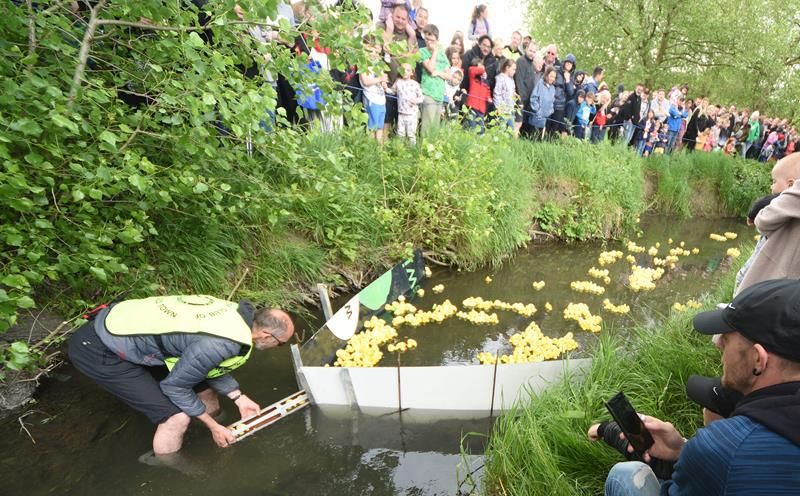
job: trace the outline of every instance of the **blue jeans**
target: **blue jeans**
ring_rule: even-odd
[[[605,139],[606,131],[606,127],[601,128],[600,126],[593,125],[591,129],[591,134],[590,141],[592,144],[600,142]]]
[[[673,150],[676,142],[679,131],[669,131],[667,147],[666,152],[671,154]]]
[[[616,463],[609,473],[605,485],[605,496],[659,496],[660,490],[660,483],[649,466],[641,462],[636,461]]]
[[[639,156],[643,155],[647,140],[645,136],[644,136],[638,141],[637,146],[637,152]]]
[[[478,111],[474,109],[470,108],[466,121],[468,129],[472,130],[477,127],[479,136],[485,134],[485,114]]]
[[[631,120],[626,120],[623,124],[623,131],[624,131],[622,144],[627,145],[629,144],[634,134],[636,127]]]

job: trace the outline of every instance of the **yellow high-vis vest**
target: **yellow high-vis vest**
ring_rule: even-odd
[[[105,319],[105,327],[111,335],[122,336],[164,335],[177,333],[204,334],[229,339],[247,347],[246,353],[225,360],[207,374],[208,379],[218,377],[237,368],[246,362],[252,350],[252,330],[238,312],[238,304],[206,295],[172,295],[127,300],[118,303],[110,310]],[[170,371],[177,362],[180,357],[165,357],[164,362]]]

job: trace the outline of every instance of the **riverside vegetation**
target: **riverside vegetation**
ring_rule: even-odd
[[[268,134],[258,125],[275,103],[275,92],[259,78],[247,78],[242,70],[269,53],[271,70],[287,74],[301,72],[301,64],[284,50],[254,44],[223,1],[211,9],[207,30],[196,27],[197,11],[149,0],[125,5],[96,2],[81,18],[62,13],[58,7],[37,11],[6,2],[0,9],[0,88],[0,161],[0,334],[12,326],[20,312],[49,307],[71,316],[124,293],[129,296],[186,291],[226,296],[247,268],[250,272],[237,294],[257,301],[297,309],[305,302],[310,284],[321,281],[340,286],[357,286],[418,246],[427,250],[434,258],[469,269],[503,260],[538,231],[567,241],[619,237],[635,226],[634,218],[649,209],[678,216],[743,214],[753,197],[768,189],[768,171],[754,164],[713,154],[680,155],[642,160],[629,151],[610,145],[590,147],[578,142],[536,143],[517,141],[497,129],[480,138],[454,127],[445,129],[415,148],[393,141],[380,148],[358,126],[365,118],[358,107],[337,107],[333,83],[325,73],[316,81],[351,125],[330,135],[287,125],[279,113],[277,130]],[[352,54],[352,62],[367,65],[348,27],[360,23],[362,12],[321,17],[316,26],[334,53]],[[8,382],[19,377],[17,371],[46,366],[40,353],[45,344],[20,341],[0,348],[0,364]],[[156,32],[151,24],[117,22],[146,17],[162,28]],[[287,26],[279,27],[290,39],[296,33]],[[344,61],[332,59],[334,67],[344,68]],[[252,154],[244,143],[252,138]]]

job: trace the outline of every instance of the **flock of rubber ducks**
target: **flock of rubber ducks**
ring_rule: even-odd
[[[377,365],[384,356],[381,347],[385,346],[387,353],[403,353],[417,348],[417,341],[413,339],[398,340],[398,328],[402,326],[416,327],[441,323],[450,318],[455,317],[475,325],[497,325],[500,321],[497,311],[512,312],[525,317],[532,317],[538,310],[533,303],[509,303],[496,299],[490,300],[477,296],[463,299],[460,309],[448,299],[424,311],[400,296],[397,300],[385,305],[384,310],[393,317],[390,322],[374,316],[363,323],[365,330],[353,336],[344,348],[337,351],[334,367],[371,367]],[[629,265],[630,271],[625,279],[629,289],[635,293],[653,290],[667,271],[675,269],[681,258],[699,254],[699,248],[688,249],[683,241],[675,246],[671,237],[666,244],[671,248],[663,252],[660,242],[646,248],[630,240],[625,246],[627,254],[620,250],[602,251],[596,260],[600,267],[609,267],[624,259]],[[477,354],[477,360],[483,364],[507,364],[536,362],[555,359],[579,346],[571,332],[557,338],[545,336],[536,322],[531,322],[524,331],[512,335],[509,340],[514,349],[508,354],[482,352]],[[592,313],[588,305],[581,302],[568,302],[563,311],[563,318],[575,322],[582,331],[597,333],[602,329],[602,316]],[[588,271],[588,276],[598,282],[587,280],[571,281],[570,288],[575,292],[602,296],[611,282],[610,269],[593,266]],[[602,302],[602,310],[615,315],[627,315],[631,309],[628,304],[614,304],[606,297]],[[675,302],[671,308],[677,312],[700,308],[702,304],[691,298],[684,303]],[[708,238],[722,242],[737,239],[737,233],[726,232],[722,234],[711,233]],[[725,252],[728,257],[735,258],[741,255],[739,248],[731,247]],[[650,258],[648,266],[639,265],[636,255],[645,254]],[[541,291],[547,283],[542,280],[531,283],[533,291]],[[430,288],[433,294],[442,294],[446,288],[442,283]],[[554,311],[551,303],[546,301],[543,307],[546,314]],[[425,289],[418,289],[415,293],[421,300],[425,295]],[[487,275],[483,282],[490,285],[494,280]],[[431,278],[431,270],[425,266],[425,275]]]

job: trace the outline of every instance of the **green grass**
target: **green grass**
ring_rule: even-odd
[[[593,353],[593,363],[586,376],[578,381],[567,378],[503,415],[494,425],[486,453],[486,468],[483,480],[483,493],[491,495],[587,495],[602,494],[606,474],[613,464],[624,459],[618,453],[601,442],[593,443],[586,438],[586,430],[594,422],[609,419],[602,403],[619,391],[624,391],[638,411],[672,422],[684,436],[690,437],[703,422],[700,408],[686,399],[684,388],[687,379],[691,374],[714,375],[720,374],[720,355],[707,336],[694,332],[691,327],[692,312],[669,314],[659,326],[639,327],[623,334],[606,329]],[[729,300],[737,267],[733,267],[720,284],[705,301],[708,310],[715,303]],[[742,264],[746,257],[740,257],[738,264]]]
[[[152,237],[144,254],[129,253],[137,281],[118,283],[135,287],[131,295],[184,291],[227,295],[246,268],[251,270],[238,293],[262,303],[279,304],[299,311],[314,282],[344,283],[341,272],[377,274],[419,246],[436,258],[466,269],[499,263],[528,242],[532,230],[543,231],[565,241],[618,238],[635,229],[635,219],[646,210],[681,216],[741,214],[769,182],[768,171],[750,162],[738,161],[716,154],[681,154],[644,160],[628,149],[606,143],[593,147],[573,140],[543,143],[517,140],[496,129],[480,137],[456,127],[445,127],[415,147],[395,139],[380,147],[355,127],[332,133],[300,133],[288,128],[285,141],[277,134],[268,155],[250,157],[233,171],[230,183],[251,184],[252,193],[269,199],[252,208],[205,218],[166,215],[155,223],[159,235]],[[713,213],[705,210],[697,197],[714,206]],[[648,198],[648,181],[657,184]],[[153,274],[141,269],[149,265],[156,268]]]

